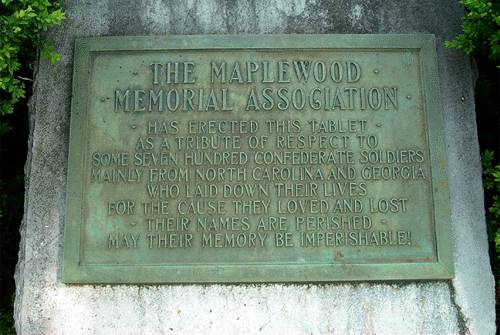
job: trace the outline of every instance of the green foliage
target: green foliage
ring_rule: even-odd
[[[0,335],[14,335],[16,334],[13,323],[13,317],[11,313],[0,309]]]
[[[482,156],[483,174],[483,181],[485,190],[491,193],[490,203],[487,212],[487,220],[488,234],[490,241],[495,244],[496,254],[496,258],[500,260],[500,164],[494,166],[494,155],[493,151],[486,150]]]
[[[42,51],[42,55],[53,63],[57,62],[61,56],[55,51],[55,48],[42,36],[50,27],[60,24],[65,17],[60,7],[60,0],[0,0],[0,116],[13,113],[16,103],[25,97],[25,85],[23,81],[28,79],[19,76],[19,71],[26,65],[30,66],[35,58],[35,51],[37,47]],[[0,124],[0,133],[7,131],[9,127],[4,124]]]
[[[454,40],[446,42],[446,47],[463,50],[468,54],[475,52],[487,55],[494,60],[500,60],[500,1],[495,0],[491,1],[485,0],[460,0],[459,2],[464,5],[466,9],[466,13],[462,20],[462,27],[463,33],[456,37]]]
[[[12,302],[8,300],[14,289],[12,274],[16,259],[18,247],[18,231],[22,213],[24,186],[22,172],[22,162],[26,159],[23,155],[26,150],[22,143],[26,142],[27,115],[26,110],[26,89],[31,88],[32,64],[37,55],[37,47],[43,56],[53,63],[58,61],[60,57],[53,46],[43,37],[46,31],[63,20],[64,15],[60,7],[61,0],[0,0],[0,141],[4,141],[10,145],[1,147],[1,155],[5,158],[0,160],[0,235],[2,239],[0,246],[0,260],[2,267],[0,274],[0,335],[15,334],[12,315]],[[17,130],[8,133],[12,129]]]

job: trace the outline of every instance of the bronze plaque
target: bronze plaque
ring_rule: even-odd
[[[63,281],[69,283],[302,282],[361,280],[438,279],[453,277],[446,167],[434,37],[430,35],[277,35],[273,36],[194,36],[89,38],[76,40],[67,189]]]

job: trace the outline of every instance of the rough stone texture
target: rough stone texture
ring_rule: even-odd
[[[455,0],[432,1],[368,0],[305,1],[295,0],[258,0],[236,1],[225,0],[147,1],[121,0],[83,1],[72,0],[65,3],[67,20],[49,35],[62,54],[62,61],[54,66],[42,61],[37,65],[34,95],[31,101],[31,120],[30,153],[26,164],[27,192],[19,262],[16,276],[17,288],[15,308],[16,328],[19,334],[339,334],[495,334],[493,280],[489,264],[485,228],[480,166],[469,59],[460,53],[443,49],[442,42],[459,33],[462,10]],[[413,33],[417,32],[437,34],[442,103],[445,125],[453,230],[456,277],[450,282],[381,283],[314,285],[98,286],[68,286],[61,283],[62,249],[72,70],[73,42],[77,36],[124,35],[243,33]]]

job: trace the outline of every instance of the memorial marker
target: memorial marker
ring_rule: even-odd
[[[76,42],[73,85],[63,279],[68,283],[290,282],[322,282],[348,280],[436,279],[453,277],[447,180],[434,38],[430,35],[290,35],[282,36],[213,36],[109,37],[80,39]]]

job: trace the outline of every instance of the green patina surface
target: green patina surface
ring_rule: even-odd
[[[211,36],[109,37],[76,40],[75,51],[64,250],[63,281],[69,283],[188,283],[217,282],[319,282],[361,280],[443,279],[453,277],[447,178],[434,37],[430,35],[277,35],[273,36]]]

